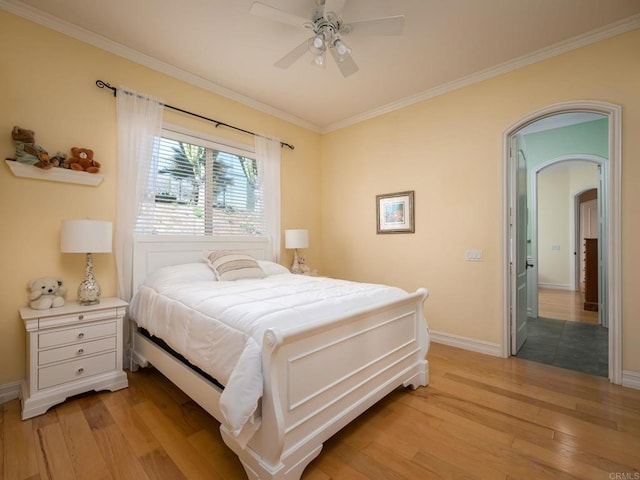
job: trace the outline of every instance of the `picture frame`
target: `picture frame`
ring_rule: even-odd
[[[414,191],[404,191],[395,193],[376,195],[376,210],[377,234],[406,233],[415,233]]]

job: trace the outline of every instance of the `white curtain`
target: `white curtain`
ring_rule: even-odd
[[[255,148],[260,180],[264,199],[266,227],[271,240],[272,256],[271,260],[277,262],[280,256],[281,240],[281,203],[280,180],[281,148],[280,140],[276,138],[270,138],[259,135],[255,135]]]
[[[134,293],[132,284],[133,270],[133,235],[138,211],[145,199],[150,166],[158,142],[161,136],[162,126],[163,104],[158,100],[122,87],[117,91],[117,192],[115,242],[115,254],[117,273],[117,292],[119,298],[129,301]]]

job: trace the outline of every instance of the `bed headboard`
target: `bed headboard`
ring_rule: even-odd
[[[205,250],[232,250],[244,252],[259,260],[271,260],[271,243],[269,237],[214,237],[192,236],[135,236],[133,252],[133,293],[137,290],[138,286],[143,282],[147,275],[161,267],[184,263],[205,262],[201,253]]]

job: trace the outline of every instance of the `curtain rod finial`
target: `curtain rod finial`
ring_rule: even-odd
[[[114,98],[117,94],[117,89],[114,87],[113,87],[108,83],[101,80],[96,80],[96,86],[98,86],[100,88],[107,88],[113,91]]]

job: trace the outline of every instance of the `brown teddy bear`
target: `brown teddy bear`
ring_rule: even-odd
[[[14,126],[12,133],[12,138],[16,145],[16,161],[26,164],[33,165],[42,169],[48,169],[58,165],[52,162],[47,152],[40,146],[35,144],[35,135],[33,131]]]
[[[67,161],[72,170],[81,171],[85,171],[89,173],[98,173],[101,166],[101,164],[93,159],[94,152],[92,150],[84,148],[72,147],[71,150],[72,155]]]

